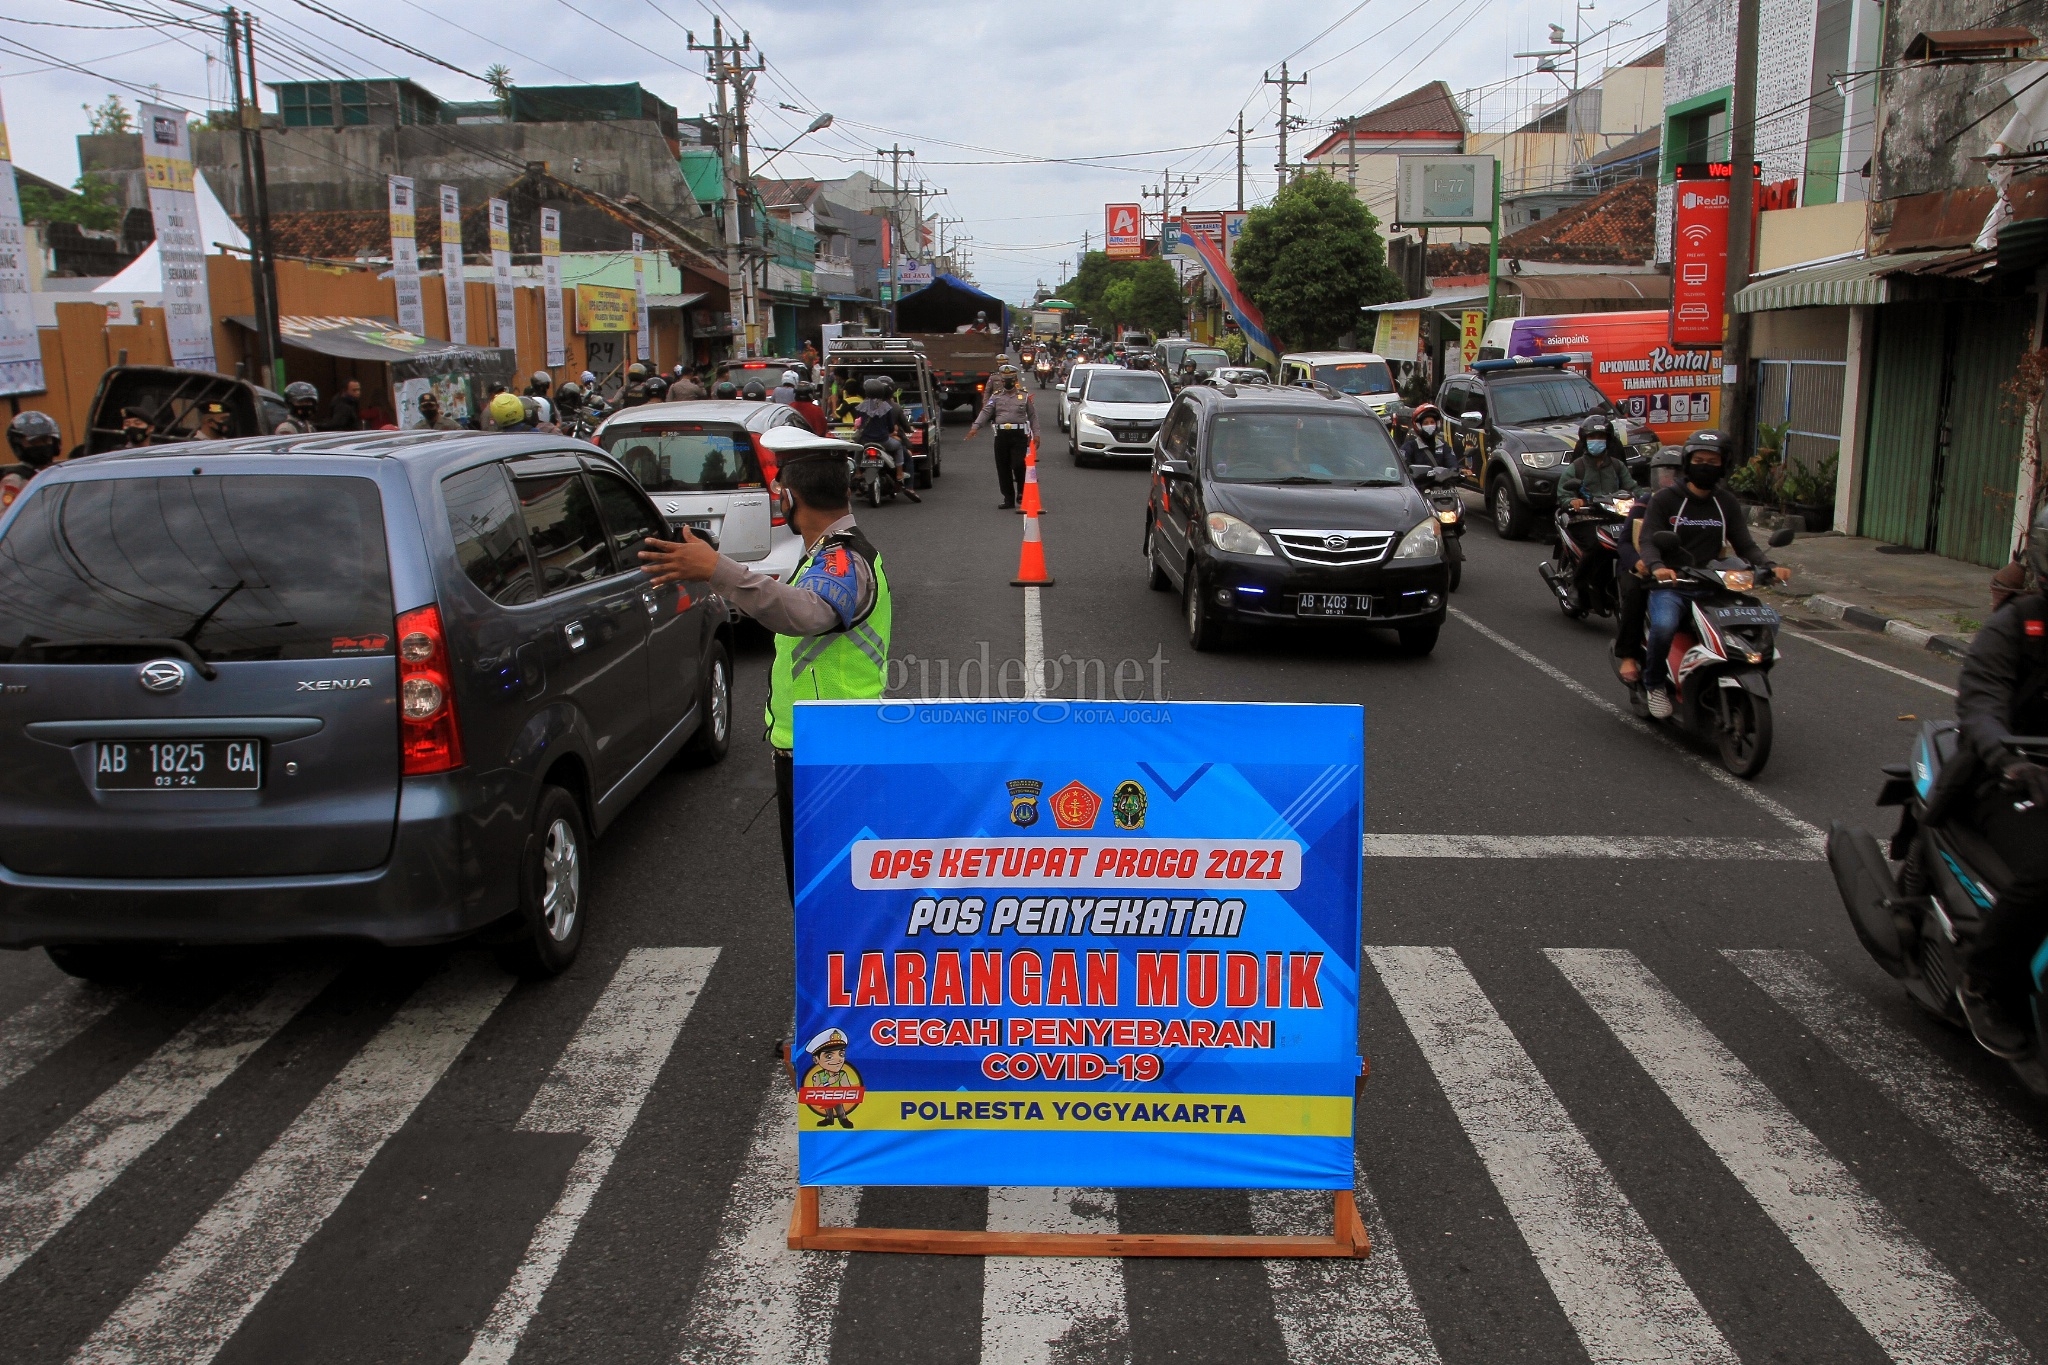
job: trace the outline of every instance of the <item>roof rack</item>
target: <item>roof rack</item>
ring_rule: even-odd
[[[1591,362],[1591,353],[1574,353],[1551,354],[1542,357],[1522,356],[1475,362],[1470,368],[1474,373],[1485,373],[1522,368],[1561,368],[1570,364]]]

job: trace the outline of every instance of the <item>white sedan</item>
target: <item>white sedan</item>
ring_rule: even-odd
[[[1111,368],[1092,371],[1071,416],[1070,453],[1076,464],[1100,462],[1115,458],[1151,459],[1158,433],[1173,399],[1164,377],[1155,372]]]

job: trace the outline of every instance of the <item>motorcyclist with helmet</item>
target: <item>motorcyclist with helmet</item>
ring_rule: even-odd
[[[1672,641],[1686,618],[1688,596],[1676,586],[1677,570],[1665,563],[1654,537],[1669,532],[1677,536],[1688,563],[1702,567],[1721,557],[1724,543],[1758,571],[1773,568],[1753,540],[1739,501],[1721,484],[1729,449],[1728,437],[1712,429],[1697,431],[1683,444],[1681,481],[1652,495],[1636,546],[1655,580],[1648,601],[1646,704],[1652,717],[1669,718],[1673,709],[1667,657]],[[1774,570],[1779,581],[1789,580],[1790,570],[1778,565]]]
[[[1560,481],[1558,497],[1572,510],[1583,509],[1591,502],[1634,490],[1635,483],[1623,460],[1624,445],[1619,441],[1610,416],[1595,412],[1583,418],[1570,464]],[[1582,551],[1571,587],[1573,601],[1583,607],[1587,600],[1588,574],[1603,568],[1596,553],[1597,527],[1592,520],[1573,520],[1567,530]]]
[[[741,391],[741,396],[746,400],[752,402],[766,402],[768,397],[768,391],[759,380],[749,380]]]
[[[2023,553],[2027,587],[1994,612],[1974,638],[1959,677],[1956,713],[1963,742],[1955,761],[1942,773],[1941,788],[1967,782],[1974,789],[1965,817],[2003,859],[2012,877],[1981,916],[1979,933],[1963,952],[1965,973],[1957,995],[1977,1042],[1995,1055],[2016,1060],[2029,1050],[2026,1002],[2032,988],[2031,960],[2048,931],[2048,766],[2010,751],[2003,742],[2015,736],[2048,736],[2048,504],[2034,515]]]
[[[56,421],[46,413],[34,410],[25,410],[16,415],[8,425],[7,438],[16,462],[0,473],[0,509],[10,506],[33,478],[57,459],[61,449],[61,431]]]
[[[1433,468],[1457,466],[1456,456],[1442,433],[1442,419],[1440,409],[1435,404],[1425,403],[1415,408],[1410,416],[1410,433],[1402,444],[1401,457],[1405,465],[1427,465]]]
[[[585,408],[583,387],[575,381],[568,381],[561,386],[556,399],[556,423],[561,433],[575,438],[588,440],[597,426],[597,418]]]
[[[536,370],[531,377],[526,396],[534,398],[539,406],[538,420],[540,424],[548,425],[553,423],[553,409],[549,396],[553,381],[550,373],[545,370]]]
[[[492,398],[487,411],[495,430],[499,432],[511,432],[532,431],[536,429],[533,413],[521,396],[506,392],[501,392]]]
[[[863,383],[864,399],[855,410],[855,439],[863,444],[876,445],[884,451],[884,458],[903,493],[914,502],[923,501],[913,488],[906,454],[907,444],[898,436],[907,437],[910,427],[904,410],[893,401],[894,386],[886,376],[872,374]]]
[[[1630,512],[1626,532],[1620,539],[1616,560],[1618,624],[1614,653],[1621,679],[1632,686],[1640,679],[1648,592],[1648,572],[1638,547],[1650,500],[1647,496],[1637,498]],[[1681,474],[1682,458],[1677,447],[1663,446],[1649,460],[1650,495],[1676,484]]]
[[[320,394],[314,385],[305,381],[296,381],[289,384],[284,392],[290,415],[276,427],[274,434],[311,434],[317,430],[317,410]]]
[[[739,398],[740,394],[738,385],[730,380],[722,380],[713,388],[712,398],[720,400],[734,400]]]

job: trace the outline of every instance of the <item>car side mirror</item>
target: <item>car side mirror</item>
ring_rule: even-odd
[[[1468,426],[1475,427],[1484,426],[1484,413],[1475,409],[1460,414],[1458,421]]]
[[[1770,548],[1781,548],[1792,543],[1796,537],[1796,528],[1788,526],[1780,529],[1771,536],[1767,543]]]
[[[1162,456],[1157,467],[1162,475],[1169,478],[1192,478],[1191,468],[1185,460]]]

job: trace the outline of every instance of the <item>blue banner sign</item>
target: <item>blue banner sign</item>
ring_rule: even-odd
[[[807,1185],[976,1185],[1351,1188],[1362,882],[1364,715],[1358,706],[945,701],[805,703],[795,707],[796,958],[801,1182]]]

